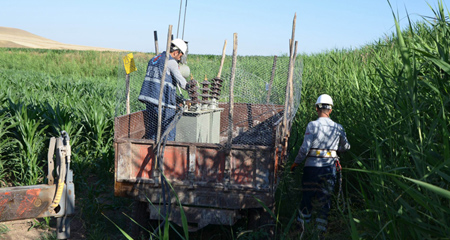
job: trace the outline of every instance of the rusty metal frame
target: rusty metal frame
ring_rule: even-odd
[[[49,145],[48,158],[48,184],[41,184],[37,185],[0,188],[0,222],[23,219],[49,217],[57,217],[57,239],[66,239],[70,237],[70,219],[75,211],[75,190],[73,182],[73,173],[70,169],[70,151],[69,137],[65,131],[63,131],[60,138],[51,137]],[[60,171],[57,175],[57,181],[62,180],[64,184],[54,184],[54,178],[53,174],[55,162],[53,160],[54,155],[56,156],[56,163]],[[61,194],[58,194],[58,187],[64,186],[61,190]],[[51,206],[56,203],[56,208]],[[55,155],[55,149],[57,150]]]

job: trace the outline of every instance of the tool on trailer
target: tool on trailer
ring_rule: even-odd
[[[71,152],[70,139],[66,131],[62,131],[59,138],[52,137],[49,144],[48,159],[48,184],[0,188],[0,222],[24,219],[48,217],[57,217],[57,239],[68,239],[70,236],[70,221],[75,211],[75,190],[73,182],[73,172],[70,168],[71,156]],[[55,156],[57,161],[52,161]],[[57,183],[55,185],[55,178]],[[55,176],[54,174],[56,168]]]

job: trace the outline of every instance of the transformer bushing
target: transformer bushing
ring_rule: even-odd
[[[197,86],[197,82],[195,79],[191,78],[191,79],[188,83],[188,93],[190,100],[191,105],[189,106],[190,110],[191,108],[196,109],[198,104],[199,104],[198,95],[198,91],[197,93],[198,88]]]
[[[217,107],[218,103],[218,100],[221,93],[221,89],[223,80],[219,78],[215,77],[217,78],[212,79],[210,94],[211,100],[212,101],[211,108],[213,108]]]
[[[210,89],[209,87],[210,83],[208,82],[206,76],[205,79],[201,84],[202,86],[201,92],[202,90],[202,94],[200,95],[202,98],[202,100],[200,102],[205,106],[207,106],[203,108],[207,108],[210,103],[210,94],[209,96]]]

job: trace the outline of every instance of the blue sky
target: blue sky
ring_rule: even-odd
[[[213,1],[188,0],[186,16],[184,16],[186,0],[182,1],[180,27],[178,27],[180,0],[149,0],[145,1],[111,0],[47,0],[43,1],[27,0],[3,0],[0,12],[0,26],[18,28],[40,36],[64,43],[88,46],[103,47],[144,52],[155,52],[153,32],[157,31],[159,39],[159,49],[164,51],[169,25],[173,25],[172,34],[176,37],[183,37],[183,19],[185,18],[184,39],[189,42],[190,54],[210,54],[221,55],[224,41],[228,41],[226,55],[232,55],[233,34],[238,33],[238,55],[280,55],[289,53],[289,41],[291,37],[294,14],[297,14],[295,38],[298,42],[298,53],[312,54],[334,49],[343,49],[356,48],[371,43],[395,30],[393,16],[387,0],[279,0],[235,0]],[[425,0],[389,0],[403,27],[407,25],[407,12],[414,21],[424,16],[435,16]],[[437,10],[438,0],[427,0],[433,8]],[[450,0],[443,0],[444,6],[450,5]]]

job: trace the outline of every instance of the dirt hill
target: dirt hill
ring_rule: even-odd
[[[15,28],[3,27],[0,26],[0,47],[7,48],[28,48],[51,49],[79,50],[109,51],[124,51],[126,50],[111,49],[109,48],[93,47],[76,45],[66,44],[55,41],[36,35],[20,29]]]

